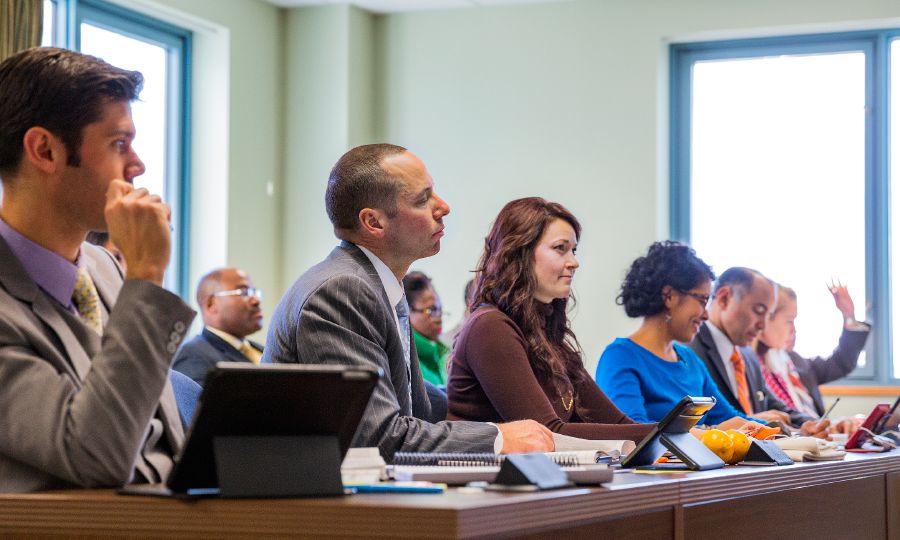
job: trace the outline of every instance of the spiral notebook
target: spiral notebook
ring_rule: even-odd
[[[499,471],[505,456],[491,453],[400,453],[395,454],[392,466],[388,467],[388,473],[393,479],[401,481],[427,481],[457,485],[480,481],[492,482]],[[581,452],[554,452],[545,454],[564,470],[572,483],[587,485],[596,485],[613,480],[613,471],[605,464],[597,464],[597,451],[583,451]]]
[[[487,453],[467,453],[451,452],[443,453],[411,452],[397,452],[394,457],[392,463],[396,466],[444,466],[448,467],[497,466],[502,464],[506,456],[501,454]],[[554,452],[545,453],[545,455],[558,465],[562,467],[572,467],[597,464],[599,460],[603,459],[604,455],[591,449],[586,451]]]

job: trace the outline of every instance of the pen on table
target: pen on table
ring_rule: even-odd
[[[826,419],[835,406],[840,400],[840,397],[839,397],[835,399],[835,400],[831,405],[821,416],[818,421],[821,422],[821,421]]]

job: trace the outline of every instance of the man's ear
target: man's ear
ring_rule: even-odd
[[[358,217],[360,225],[360,231],[364,234],[376,238],[382,238],[385,233],[385,225],[386,221],[384,213],[378,209],[364,208],[359,213]]]
[[[729,303],[733,300],[732,295],[733,292],[729,286],[722,286],[719,290],[715,292],[715,297],[714,301],[716,306],[720,311],[726,309]]]
[[[204,312],[213,312],[217,309],[216,298],[214,295],[210,294],[207,298],[204,304],[203,309]]]
[[[36,126],[27,130],[23,138],[23,159],[28,161],[33,166],[46,173],[54,173],[64,164],[66,159],[64,147],[61,140],[44,128]]]

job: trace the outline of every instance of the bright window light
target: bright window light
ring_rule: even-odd
[[[83,22],[81,28],[81,51],[101,58],[111,64],[124,69],[140,71],[144,77],[144,85],[139,100],[132,103],[132,115],[137,131],[134,147],[146,167],[146,172],[134,180],[137,187],[145,187],[152,193],[161,195],[165,201],[170,199],[165,192],[166,150],[166,125],[167,111],[166,106],[167,54],[164,48]]]
[[[691,239],[696,252],[719,273],[731,266],[750,266],[798,292],[797,351],[804,356],[828,355],[836,345],[842,328],[842,318],[825,286],[833,280],[846,284],[855,302],[857,319],[865,319],[865,155],[865,57],[861,51],[829,54],[795,55],[696,62],[693,69],[691,165]]]
[[[51,0],[43,0],[43,14],[41,46],[50,46],[54,45],[53,40],[55,33],[55,24],[54,26],[56,4]]]

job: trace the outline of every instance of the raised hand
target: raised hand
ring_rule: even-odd
[[[847,287],[838,281],[836,285],[833,280],[831,284],[827,285],[834,299],[836,307],[840,310],[844,320],[854,317],[855,311],[855,307],[852,299],[849,294]]]

